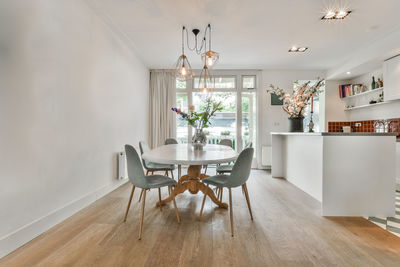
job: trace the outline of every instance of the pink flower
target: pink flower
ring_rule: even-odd
[[[193,111],[195,107],[192,105],[190,105],[189,108],[190,111]]]

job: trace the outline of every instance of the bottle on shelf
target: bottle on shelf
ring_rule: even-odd
[[[374,90],[376,88],[376,84],[374,76],[372,76],[371,90]]]
[[[378,80],[379,88],[383,87],[383,82],[379,77]]]

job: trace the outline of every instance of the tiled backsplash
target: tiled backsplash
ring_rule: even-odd
[[[328,132],[341,132],[343,126],[350,126],[353,132],[396,132],[400,134],[400,118],[393,118],[395,119],[377,120],[372,120],[344,122],[328,122]]]

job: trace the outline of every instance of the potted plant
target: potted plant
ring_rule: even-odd
[[[311,86],[311,81],[308,81],[303,84],[299,84],[296,80],[292,94],[287,93],[282,89],[273,85],[269,85],[271,89],[267,90],[268,93],[277,95],[281,101],[283,99],[283,110],[289,114],[289,132],[303,132],[303,124],[305,108],[312,97],[322,91],[322,86],[324,86],[324,79],[318,79],[318,81]]]
[[[211,100],[211,98],[207,98],[204,105],[201,109],[199,113],[194,110],[194,106],[189,106],[189,111],[190,112],[186,113],[175,107],[171,109],[182,117],[181,118],[187,121],[189,125],[195,128],[195,133],[192,139],[192,144],[195,149],[201,149],[206,145],[207,139],[206,134],[202,129],[207,128],[211,125],[210,119],[214,116],[217,111],[221,111],[222,107],[221,102],[217,103]]]

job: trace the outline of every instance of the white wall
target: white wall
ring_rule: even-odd
[[[271,84],[290,91],[293,90],[293,82],[297,80],[313,80],[319,77],[324,78],[325,76],[325,71],[301,70],[262,70],[262,86],[259,87],[259,95],[258,93],[259,101],[259,142],[260,146],[258,150],[258,158],[261,159],[261,145],[271,146],[271,132],[287,132],[289,127],[288,118],[288,114],[282,110],[282,106],[271,106],[270,94],[266,92],[270,84]]]
[[[348,113],[344,111],[345,103],[340,99],[339,95],[338,86],[343,84],[347,84],[349,82],[345,80],[334,81],[336,80],[327,80],[325,87],[325,126],[326,132],[328,129],[328,122],[335,121],[348,121]]]
[[[131,49],[83,0],[45,0],[37,1],[3,0],[0,5],[0,257],[28,241],[121,184],[116,178],[116,152],[122,151],[125,143],[137,144],[138,140],[147,138],[148,70]]]

